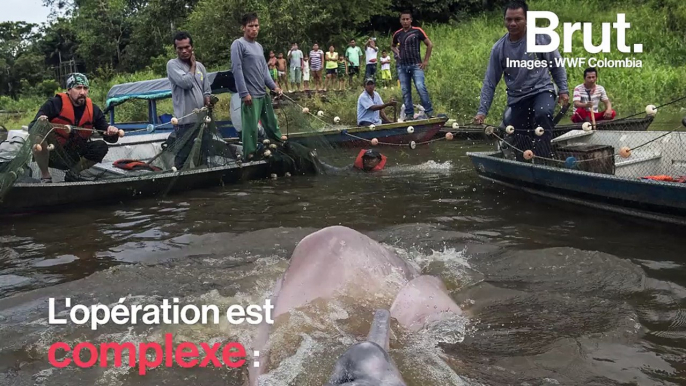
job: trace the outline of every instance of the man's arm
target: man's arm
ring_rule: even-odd
[[[547,53],[548,58],[547,59],[550,67],[550,71],[553,78],[558,88],[558,92],[561,101],[569,102],[569,91],[567,81],[566,71],[563,65],[558,66],[557,63],[561,63],[561,55],[557,49],[551,53]]]
[[[420,65],[420,67],[423,71],[428,65],[428,63],[432,52],[433,44],[431,40],[424,34],[425,38],[423,40],[427,48],[426,51],[424,60]]]
[[[397,36],[398,34],[398,32],[396,32],[393,36],[392,40],[391,49],[398,58],[400,56],[399,49],[397,48],[399,44],[399,41]]]
[[[610,101],[605,89],[603,88],[601,92],[601,101],[604,103],[605,107],[605,112],[604,114],[606,118],[610,118],[611,117],[612,107],[611,101]]]
[[[94,127],[95,129],[103,132],[102,136],[105,141],[109,143],[116,143],[119,139],[117,127],[110,126],[104,114],[101,109],[97,106],[93,104],[93,113]],[[116,134],[107,135],[108,130],[113,133],[114,133],[116,129]]]
[[[502,76],[503,70],[501,63],[499,52],[500,52],[499,46],[494,46],[491,52],[489,63],[486,71],[480,96],[480,106],[477,113],[477,118],[481,115],[481,119],[475,119],[482,121],[478,123],[483,123],[483,119],[487,115],[493,100],[495,89]]]
[[[168,77],[171,83],[183,89],[187,90],[192,88],[194,81],[193,79],[195,75],[194,72],[188,72],[178,64],[176,60],[172,60],[167,63],[167,71]]]
[[[40,116],[47,116],[48,120],[58,117],[61,110],[61,98],[57,97],[53,97],[44,103],[40,108],[36,114],[33,120],[28,125],[29,130],[31,129]]]
[[[232,43],[231,50],[231,54],[232,70],[236,84],[236,88],[241,98],[244,98],[249,95],[246,84],[243,72],[243,59],[242,50],[240,46],[240,42],[237,40]]]

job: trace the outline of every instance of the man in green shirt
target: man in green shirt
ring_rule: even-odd
[[[348,62],[348,66],[349,84],[352,87],[353,76],[359,75],[360,57],[362,56],[362,52],[360,48],[356,44],[355,39],[352,39],[349,44],[349,47],[346,49],[345,56]]]

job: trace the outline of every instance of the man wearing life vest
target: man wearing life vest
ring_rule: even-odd
[[[368,149],[362,149],[359,153],[354,163],[354,168],[367,172],[378,171],[382,170],[386,164],[387,158],[376,150]]]
[[[117,128],[109,125],[102,110],[88,98],[89,88],[89,82],[85,74],[75,73],[70,75],[67,81],[67,92],[58,94],[46,102],[39,110],[34,119],[29,125],[29,131],[40,117],[45,117],[50,123],[73,126],[77,128],[96,129],[103,132],[103,139],[110,143],[116,143],[119,137]],[[41,182],[48,183],[53,181],[48,167],[68,171],[65,180],[72,180],[82,171],[102,161],[108,151],[108,147],[105,142],[91,140],[93,130],[71,130],[55,128],[52,132],[60,148],[49,151],[45,145],[40,151],[34,151],[34,158],[41,171]]]

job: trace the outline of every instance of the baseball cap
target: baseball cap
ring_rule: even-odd
[[[375,79],[371,77],[370,78],[366,78],[365,81],[365,85],[372,83],[375,84]]]
[[[381,154],[377,151],[372,149],[369,149],[364,153],[363,158],[381,158]]]

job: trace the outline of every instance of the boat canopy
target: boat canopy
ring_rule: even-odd
[[[157,79],[142,81],[119,84],[112,87],[108,92],[106,104],[104,112],[106,113],[114,107],[132,99],[156,100],[170,98],[171,96],[171,84],[168,78]],[[237,92],[233,75],[231,71],[218,71],[207,74],[211,87],[212,93],[224,93],[228,92],[233,93]]]

